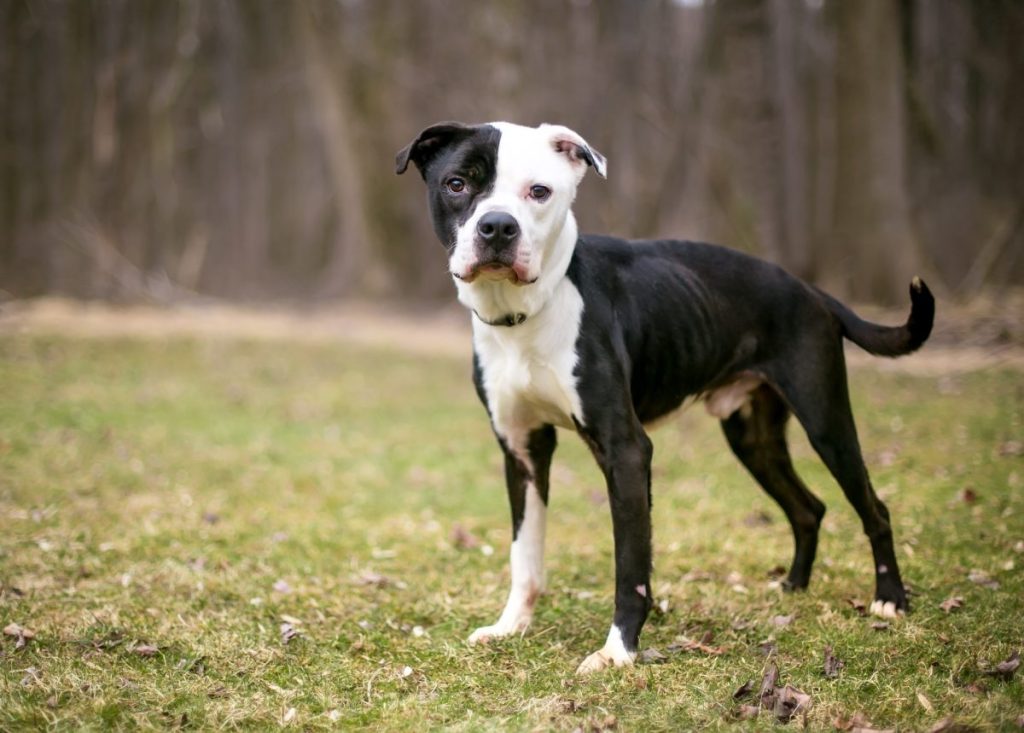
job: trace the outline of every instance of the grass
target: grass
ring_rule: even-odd
[[[749,678],[759,682],[766,664],[762,643],[772,641],[782,680],[812,695],[806,725],[825,730],[860,713],[875,726],[924,731],[946,718],[987,730],[1010,728],[1024,711],[1023,673],[1003,682],[982,670],[1024,646],[1024,468],[1020,455],[1024,402],[1020,372],[991,370],[936,378],[858,369],[852,375],[855,408],[874,483],[892,509],[903,573],[913,587],[914,614],[878,632],[846,600],[871,601],[870,553],[855,515],[797,430],[793,431],[798,470],[829,506],[811,591],[783,595],[768,572],[790,560],[791,538],[781,514],[731,457],[714,423],[697,409],[655,433],[655,595],[669,607],[649,620],[641,644],[667,653],[667,662],[577,679],[574,666],[602,643],[611,616],[612,560],[610,521],[601,478],[578,439],[563,433],[554,471],[547,561],[549,589],[526,636],[478,649],[463,642],[474,627],[493,622],[505,601],[509,532],[499,456],[469,382],[469,364],[336,344],[174,339],[131,340],[7,335],[0,338],[0,625],[16,623],[36,633],[21,649],[11,635],[0,638],[0,729],[212,728],[255,727],[511,730],[773,728],[770,715],[737,724],[732,692]],[[724,654],[666,651],[679,636],[700,639],[708,632]],[[821,672],[825,644],[846,664],[834,680]],[[964,598],[961,610],[946,614],[938,604],[953,595]],[[998,589],[969,581],[970,570],[988,572]]]

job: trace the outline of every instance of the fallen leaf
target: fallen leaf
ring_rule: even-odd
[[[140,656],[147,657],[153,657],[159,650],[157,646],[148,644],[135,646],[132,650],[132,652]]]
[[[857,712],[853,716],[848,718],[844,715],[837,715],[832,721],[832,727],[836,730],[847,732],[850,731],[870,731],[874,730],[866,717],[861,712]]]
[[[867,616],[867,605],[858,599],[849,598],[845,602],[849,605],[856,611],[859,616]]]
[[[480,546],[480,540],[468,530],[461,523],[457,523],[452,527],[451,534],[451,542],[456,548],[463,549],[474,549]]]
[[[964,503],[969,504],[974,504],[977,500],[977,494],[972,487],[969,486],[962,489],[959,495],[959,499]]]
[[[941,720],[929,729],[927,733],[972,733],[977,730],[972,726],[955,721],[949,717]]]
[[[998,452],[1000,456],[1007,457],[1015,457],[1024,455],[1024,442],[1015,440],[1010,440],[1000,444]]]
[[[919,703],[926,711],[930,713],[934,712],[934,708],[930,700],[921,692],[917,692],[916,696]]]
[[[733,699],[738,701],[749,697],[753,694],[754,680],[748,680],[733,693]]]
[[[827,644],[824,648],[824,661],[823,670],[826,678],[838,678],[839,672],[844,665],[843,661],[834,656],[832,647]]]
[[[655,648],[649,647],[640,652],[637,658],[637,664],[660,664],[665,663],[668,659],[668,657]]]
[[[747,704],[742,704],[737,709],[737,717],[741,719],[751,719],[757,717],[762,710],[759,706]]]
[[[294,627],[291,623],[283,622],[279,626],[282,643],[286,645],[296,638],[300,637],[302,632]]]
[[[297,717],[297,710],[293,707],[289,707],[282,717],[282,721],[285,725],[291,722]]]
[[[972,569],[968,575],[968,580],[973,583],[994,590],[998,589],[1000,587],[1000,583],[994,579],[986,572],[978,569]]]
[[[772,624],[777,627],[785,627],[791,624],[794,618],[794,615],[777,615],[772,618]]]
[[[775,699],[775,688],[779,678],[779,670],[777,664],[771,663],[767,667],[764,673],[758,697],[762,707],[769,708],[773,708]]]
[[[786,575],[787,571],[785,567],[781,565],[777,565],[770,568],[767,572],[767,576],[772,579],[777,579],[782,577]]]
[[[673,653],[684,651],[696,651],[711,655],[722,655],[726,650],[722,647],[717,647],[709,645],[700,641],[690,639],[684,636],[679,636],[676,641],[666,646],[666,651]]]
[[[878,622],[874,622],[870,624],[871,628],[876,631],[885,631],[889,629],[889,622],[880,621]]]
[[[775,717],[779,722],[787,723],[795,716],[800,713],[805,713],[810,707],[812,697],[802,691],[787,684],[783,689],[777,691],[774,712]]]
[[[3,633],[8,636],[16,637],[15,649],[19,650],[25,647],[29,641],[35,638],[35,632],[16,623],[13,622],[4,627]]]
[[[945,599],[940,605],[940,608],[947,613],[950,613],[955,610],[962,608],[964,601],[963,597],[956,596]]]
[[[774,642],[767,640],[758,644],[758,649],[763,655],[767,657],[771,656],[777,652],[777,646]]]
[[[983,670],[983,674],[999,678],[1007,682],[1011,680],[1020,666],[1021,662],[1019,651],[1014,651],[1007,659],[999,663],[993,668]]]
[[[280,614],[279,618],[283,622],[288,623],[294,625],[300,625],[304,622],[302,620],[293,616],[286,614]]]

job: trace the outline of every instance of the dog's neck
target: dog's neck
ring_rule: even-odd
[[[479,278],[471,283],[456,281],[459,301],[477,315],[476,321],[487,327],[495,327],[518,324],[537,315],[545,306],[565,276],[574,252],[578,235],[578,228],[573,213],[569,212],[561,229],[543,249],[542,257],[551,259],[540,267],[540,275],[536,281],[527,285],[515,285],[506,280],[498,281],[488,281]],[[511,315],[513,323],[507,322]]]

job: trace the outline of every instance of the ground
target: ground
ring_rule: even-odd
[[[1014,728],[1024,711],[1023,673],[995,669],[1024,646],[1024,391],[1019,353],[1013,346],[950,350],[949,339],[899,362],[852,358],[851,385],[861,438],[875,484],[893,512],[899,557],[912,590],[912,614],[881,628],[857,610],[871,595],[870,553],[855,515],[794,424],[791,431],[798,470],[829,507],[812,585],[807,593],[783,594],[776,574],[790,560],[791,538],[781,514],[731,457],[715,423],[698,407],[654,434],[655,595],[658,606],[640,640],[650,663],[582,678],[572,674],[581,659],[602,644],[612,614],[611,522],[601,477],[577,437],[561,432],[553,479],[548,548],[548,587],[525,636],[481,647],[464,643],[474,627],[493,622],[505,601],[509,531],[500,457],[471,387],[463,316],[370,317],[363,311],[327,318],[202,310],[155,315],[46,303],[0,317],[0,627],[0,728],[253,727],[509,730],[769,728],[779,725],[756,701],[766,670],[809,696],[789,724],[817,729],[888,728],[927,730],[945,720],[988,730]],[[844,664],[825,675],[824,647]],[[753,695],[734,701],[734,693],[752,679]]]

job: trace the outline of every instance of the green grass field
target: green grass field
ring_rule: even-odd
[[[936,377],[855,368],[851,380],[862,443],[876,487],[893,512],[899,554],[915,612],[879,631],[848,602],[872,596],[870,553],[855,514],[793,425],[798,470],[829,506],[811,590],[783,595],[770,573],[790,560],[791,538],[782,514],[746,475],[701,407],[655,433],[655,596],[664,607],[646,625],[641,646],[662,651],[665,661],[578,679],[574,667],[602,643],[611,618],[612,558],[610,519],[602,480],[580,440],[563,432],[554,470],[548,540],[548,589],[526,636],[477,649],[463,641],[475,627],[494,621],[505,600],[509,531],[500,457],[469,381],[467,361],[407,355],[345,345],[279,341],[86,339],[7,334],[0,338],[0,626],[0,728],[378,728],[392,730],[650,730],[777,726],[769,712],[738,723],[733,692],[749,679],[758,686],[770,657],[787,683],[811,695],[811,708],[790,725],[848,730],[856,714],[875,727],[925,731],[946,718],[985,730],[1013,729],[1024,712],[1024,671],[1007,680],[984,672],[1024,646],[1024,381],[1019,371],[997,369]],[[845,664],[834,679],[822,673],[826,644]],[[681,638],[705,641],[705,650],[677,651]],[[959,595],[963,608],[947,613],[939,604]],[[12,623],[35,633],[20,642]]]

